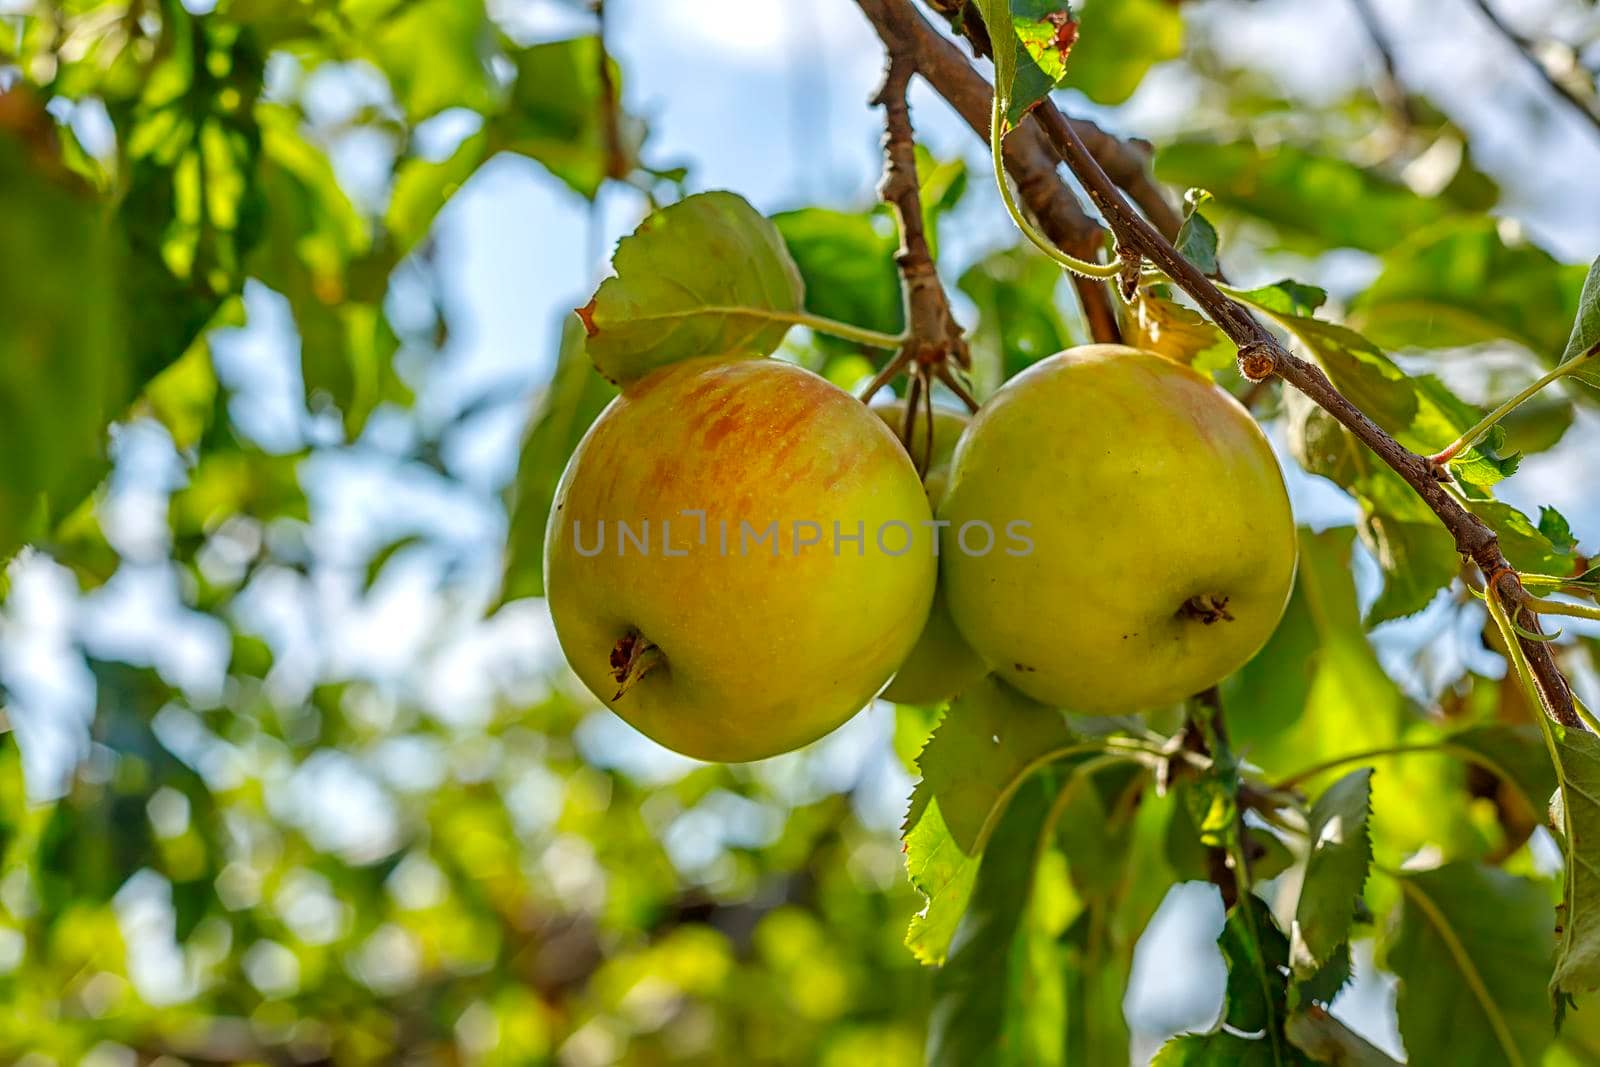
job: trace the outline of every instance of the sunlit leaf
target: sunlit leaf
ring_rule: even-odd
[[[1551,820],[1562,839],[1565,862],[1562,903],[1558,917],[1558,949],[1550,989],[1560,1012],[1573,1003],[1577,995],[1600,989],[1600,739],[1585,731],[1556,728],[1561,787],[1551,800]]]
[[[643,123],[621,108],[622,75],[615,61],[602,55],[600,39],[588,36],[534,45],[513,54],[517,73],[506,115],[497,125],[497,141],[508,149],[532,157],[579,194],[592,199],[605,178],[626,178],[635,168],[645,135]],[[609,90],[600,74],[602,61],[608,65]]]
[[[1208,372],[1232,365],[1237,349],[1216,326],[1192,309],[1142,289],[1133,302],[1120,305],[1124,342]]]
[[[1066,62],[1065,86],[1078,89],[1095,102],[1115,106],[1131,97],[1153,65],[1180,57],[1184,43],[1182,9],[1163,0],[1085,0],[1080,4],[1081,16],[1077,42]]]
[[[1498,535],[1501,549],[1512,566],[1518,570],[1538,574],[1565,575],[1572,574],[1577,560],[1569,538],[1560,547],[1527,516],[1508,504],[1491,500],[1470,501],[1470,510],[1489,525]]]
[[[1370,767],[1351,772],[1330,785],[1317,800],[1310,813],[1308,831],[1310,851],[1295,912],[1291,950],[1296,973],[1304,978],[1328,962],[1349,937],[1358,899],[1366,881],[1372,856],[1368,825],[1371,805]]]
[[[372,54],[389,79],[398,100],[409,119],[418,122],[454,106],[483,111],[494,98],[486,59],[493,40],[493,27],[487,17],[482,0],[417,0],[395,6],[366,29]]]
[[[1194,138],[1164,146],[1157,153],[1154,165],[1156,177],[1178,186],[1201,186],[1213,194],[1220,208],[1272,224],[1293,246],[1314,249],[1346,246],[1377,252],[1389,249],[1399,234],[1414,232],[1419,225],[1445,217],[1452,209],[1442,201],[1420,197],[1405,185],[1352,163],[1291,144],[1259,145],[1248,141],[1222,142]]]
[[[385,216],[385,223],[400,252],[409,250],[425,237],[437,213],[484,161],[489,147],[489,133],[481,130],[462,141],[449,156],[441,160],[408,159],[398,167]]]
[[[1075,37],[1076,25],[1069,5],[1063,0],[976,0],[991,43],[995,68],[995,91],[1005,105],[1006,117],[1013,125],[1059,83]]]
[[[1506,339],[1522,344],[1548,364],[1556,363],[1578,310],[1583,268],[1560,264],[1544,250],[1522,239],[1507,239],[1504,224],[1487,217],[1455,219],[1428,227],[1424,216],[1414,217],[1393,232],[1409,236],[1398,245],[1383,244],[1384,268],[1373,284],[1351,303],[1351,323],[1375,341],[1388,347],[1446,347]]]
[[[1585,278],[1572,331],[1561,356],[1560,363],[1572,359],[1584,352],[1593,352],[1600,348],[1600,257],[1590,267]],[[1600,389],[1600,354],[1591,357],[1571,373],[1575,377]]]
[[[991,254],[974,264],[961,274],[957,287],[978,305],[979,319],[970,337],[975,369],[981,384],[990,392],[1030,364],[1068,347],[1074,339],[1058,310],[1057,292],[1062,282],[1062,271],[1048,260],[1027,250],[1015,248]]]
[[[903,327],[899,272],[893,260],[897,244],[890,221],[880,213],[849,213],[820,208],[807,208],[776,214],[771,218],[803,279],[806,311],[890,334],[898,333]]]
[[[1023,789],[998,823],[971,894],[971,900],[951,943],[949,958],[934,977],[934,1001],[928,1030],[926,1062],[937,1067],[963,1067],[976,1063],[1010,1067],[1041,1062],[1041,1057],[1030,1053],[1030,1031],[1042,1026],[1061,1039],[1065,1019],[1043,1013],[1062,1010],[1036,997],[1025,979],[1030,925],[1038,920],[1030,899],[1035,890],[1035,864],[1052,791],[1038,778]]]
[[[1217,253],[1218,247],[1218,235],[1216,229],[1201,211],[1202,204],[1211,199],[1210,194],[1202,190],[1191,189],[1186,197],[1187,211],[1175,241],[1175,246],[1180,253],[1204,273],[1215,274],[1218,269]]]
[[[764,356],[774,351],[790,327],[780,316],[801,310],[803,291],[802,280],[776,228],[735,193],[712,192],[694,195],[653,214],[618,245],[612,261],[618,275],[605,280],[580,315],[588,333],[587,349],[597,368],[611,381],[628,382],[665,364],[696,356]]]
[[[1013,795],[1029,775],[1050,762],[1082,755],[1096,746],[1072,735],[1061,712],[1034,703],[990,676],[952,702],[917,761],[922,778],[914,791],[905,824],[906,865],[913,884],[929,902],[913,922],[906,938],[915,955],[930,963],[942,959],[963,907],[977,863]]]

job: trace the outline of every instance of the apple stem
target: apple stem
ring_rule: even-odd
[[[636,630],[631,630],[617,641],[610,654],[610,663],[612,674],[619,686],[612,700],[618,700],[641,679],[652,670],[665,663],[665,656],[660,648]]]

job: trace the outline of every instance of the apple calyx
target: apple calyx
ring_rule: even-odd
[[[1208,626],[1220,621],[1234,621],[1234,616],[1227,611],[1228,597],[1212,594],[1200,594],[1190,598],[1181,605],[1178,614],[1199,621]]]
[[[641,679],[652,670],[665,663],[665,656],[661,649],[636,630],[631,630],[617,641],[610,653],[609,660],[612,675],[619,686],[612,700],[618,700]]]

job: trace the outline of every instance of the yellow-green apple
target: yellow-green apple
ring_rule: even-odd
[[[909,652],[926,620],[936,578],[934,526],[915,468],[897,438],[857,400],[809,371],[769,359],[695,359],[671,364],[627,385],[584,436],[557,487],[545,548],[545,587],[559,641],[576,675],[612,710],[655,741],[694,758],[734,762],[759,759],[799,747],[834,729],[870,701]]]
[[[1097,713],[1162,707],[1203,690],[1244,664],[1273,633],[1290,595],[1297,555],[1296,530],[1281,472],[1266,437],[1245,409],[1202,374],[1160,356],[1113,344],[1070,349],[1035,364],[1000,389],[979,412],[958,446],[940,510],[942,583],[952,617],[963,636],[996,673],[1030,697],[1068,710]]]
[[[946,608],[942,587],[936,589],[926,625],[914,647],[881,695],[885,700],[909,704],[936,704],[957,695],[988,673],[988,668],[963,640]],[[912,430],[910,451],[919,461],[926,457],[927,469],[922,482],[931,508],[937,509],[946,489],[951,455],[969,420],[964,414],[936,407],[932,416],[933,431],[930,451],[926,415],[920,411]],[[902,401],[874,405],[872,411],[898,433],[903,425],[906,404]]]

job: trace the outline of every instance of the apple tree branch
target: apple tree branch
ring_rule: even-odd
[[[1490,591],[1516,612],[1518,624],[1530,634],[1539,635],[1538,617],[1527,608],[1520,577],[1504,558],[1495,532],[1447,491],[1438,468],[1397,442],[1335,388],[1318,366],[1293,354],[1242,305],[1225,296],[1212,280],[1177,252],[1171,240],[1131,205],[1088,148],[1071,121],[1047,97],[1018,131],[1039,128],[1099,211],[1124,254],[1146,258],[1189,295],[1237,348],[1240,371],[1254,382],[1276,376],[1302,392],[1327,411],[1409,484],[1451,534],[1459,552],[1480,567]],[[1546,641],[1518,636],[1548,714],[1564,726],[1582,729],[1569,688]],[[856,0],[883,38],[886,25],[905,35],[918,23],[929,33],[936,33],[907,0]],[[919,59],[932,63],[970,66],[955,48],[944,51],[929,48]],[[936,90],[943,84],[963,83],[962,76],[919,68]]]

